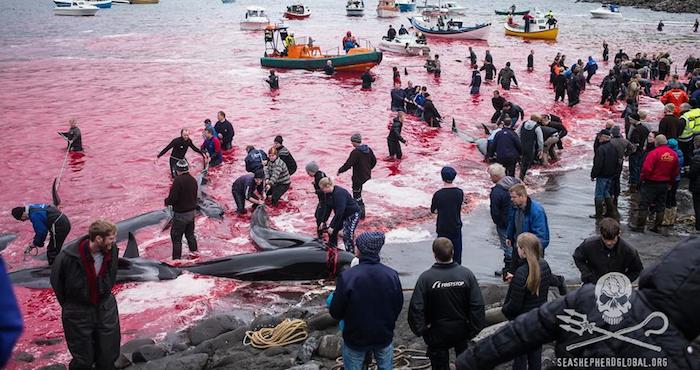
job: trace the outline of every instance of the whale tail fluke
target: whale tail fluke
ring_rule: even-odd
[[[128,238],[127,247],[123,255],[124,258],[138,258],[139,256],[139,252],[137,243],[133,233],[129,232],[128,234]]]
[[[60,205],[61,201],[60,197],[59,197],[57,189],[57,178],[55,178],[53,182],[52,189],[52,197],[53,205],[57,207]]]

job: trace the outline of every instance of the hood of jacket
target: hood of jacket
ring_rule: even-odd
[[[513,186],[517,184],[520,184],[521,182],[520,180],[514,177],[509,176],[505,176],[505,177],[498,181],[496,185],[500,186],[507,190],[508,190]]]
[[[355,148],[362,153],[367,154],[370,152],[370,149],[368,145],[364,144],[360,145]]]
[[[538,123],[532,120],[528,120],[523,124],[523,128],[527,130],[532,130]]]
[[[697,313],[697,307],[700,307],[700,257],[700,237],[691,237],[681,242],[664,256],[654,265],[644,270],[641,274],[639,280],[639,289],[650,304],[658,310],[664,312],[676,328],[681,331],[688,340],[692,340],[700,334],[700,317]]]
[[[282,147],[278,149],[278,156],[288,156],[290,154],[288,149],[286,147],[282,146]]]

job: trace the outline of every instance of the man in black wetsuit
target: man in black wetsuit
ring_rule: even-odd
[[[327,195],[320,189],[320,180],[328,176],[324,172],[320,170],[318,164],[313,161],[307,164],[305,168],[308,175],[314,178],[313,183],[314,191],[318,198],[318,204],[316,208],[314,216],[316,221],[317,231],[317,235],[320,239],[325,231],[321,227],[322,223],[327,219],[326,214],[326,201]]]
[[[268,83],[271,90],[275,90],[279,89],[279,79],[274,70],[271,70],[268,79],[264,81]]]
[[[83,152],[81,132],[77,125],[77,119],[73,118],[69,120],[70,128],[67,132],[59,132],[59,134],[65,138],[69,142],[68,147],[68,151]]]
[[[369,71],[370,71],[368,67],[362,76],[362,89],[371,89],[372,85],[372,84],[375,80],[375,78],[371,75]]]
[[[189,147],[204,157],[204,155],[199,148],[195,146],[189,136],[189,130],[184,128],[181,131],[181,136],[174,139],[157,155],[158,159],[171,149],[172,151],[170,158],[170,165],[171,175],[174,179],[176,175],[176,162],[181,159],[186,160],[185,156]]]

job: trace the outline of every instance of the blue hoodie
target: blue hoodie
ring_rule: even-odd
[[[4,368],[11,356],[13,348],[21,334],[23,329],[22,317],[11,285],[6,270],[4,260],[0,256],[0,369]]]
[[[678,158],[680,170],[679,173],[676,178],[676,182],[680,181],[682,172],[683,172],[683,168],[685,164],[683,153],[679,148],[677,140],[672,138],[673,139],[669,139],[667,145],[676,152]]]
[[[58,209],[50,205],[44,204],[32,204],[27,206],[28,208],[28,217],[31,222],[35,232],[35,235],[33,240],[33,244],[38,247],[43,247],[46,238],[52,226],[62,214]]]

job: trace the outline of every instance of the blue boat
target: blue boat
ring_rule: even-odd
[[[111,8],[112,6],[112,0],[83,0],[86,4],[90,5],[103,9]],[[70,7],[71,5],[71,0],[54,0],[55,5],[58,7]]]
[[[416,4],[415,0],[398,0],[394,3],[399,7],[400,12],[414,12],[416,8]]]

